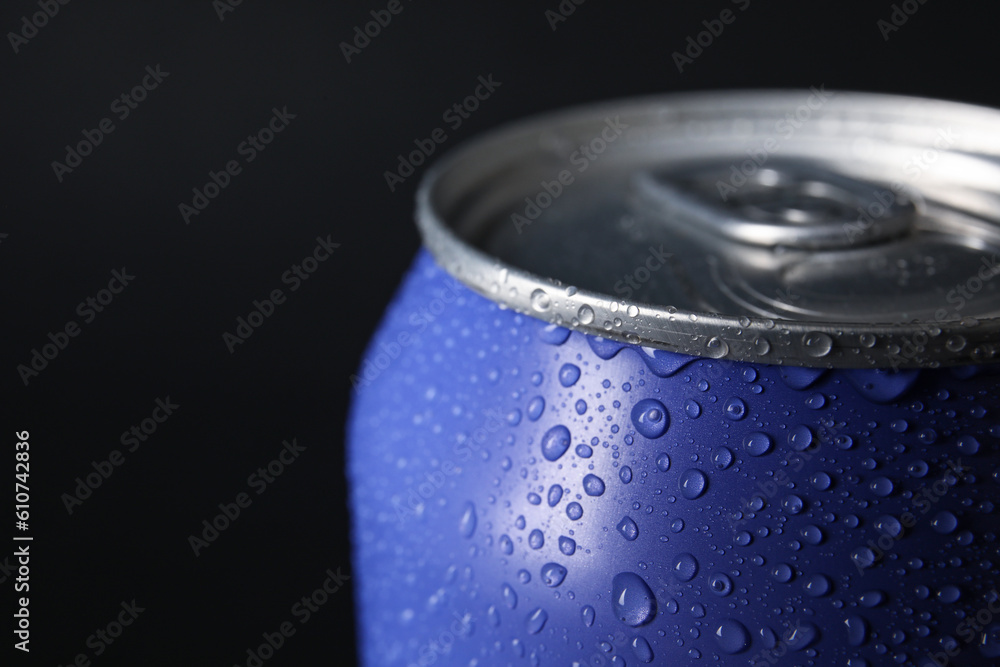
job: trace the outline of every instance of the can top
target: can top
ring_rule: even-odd
[[[907,97],[813,89],[801,91],[737,91],[672,95],[580,107],[506,126],[450,152],[427,173],[417,193],[417,219],[425,245],[444,268],[475,291],[514,310],[601,337],[698,356],[801,366],[908,368],[1000,361],[1000,234],[1000,111],[957,103]]]

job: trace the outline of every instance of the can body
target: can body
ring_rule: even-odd
[[[364,665],[379,665],[868,665],[1000,665],[1000,518],[1000,376],[995,365],[895,371],[809,368],[690,356],[596,337],[516,313],[468,289],[421,251],[359,368],[348,440],[359,636]]]

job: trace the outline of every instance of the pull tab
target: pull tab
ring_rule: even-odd
[[[912,201],[882,185],[853,179],[810,163],[774,159],[747,177],[731,162],[688,165],[672,169],[640,172],[633,178],[631,198],[633,205],[667,224],[696,226],[706,233],[757,246],[783,246],[808,250],[859,247],[906,234],[916,217],[916,207]]]

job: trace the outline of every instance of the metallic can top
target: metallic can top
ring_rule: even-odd
[[[821,87],[803,91],[741,91],[673,95],[581,107],[504,127],[449,153],[428,172],[418,192],[417,220],[426,246],[444,268],[472,289],[506,307],[598,336],[698,356],[801,366],[911,368],[1000,361],[1000,185],[1000,111],[956,103],[908,97],[827,91]]]

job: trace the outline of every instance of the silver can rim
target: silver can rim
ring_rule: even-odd
[[[424,246],[444,270],[473,291],[507,309],[589,335],[648,348],[705,358],[817,368],[915,369],[1000,362],[1000,317],[891,324],[789,320],[688,311],[657,304],[624,301],[612,295],[568,286],[555,279],[526,271],[487,253],[462,238],[440,212],[437,202],[445,176],[515,136],[545,131],[566,122],[652,108],[733,105],[741,99],[765,100],[773,104],[790,104],[801,98],[803,90],[733,90],[675,93],[586,104],[530,116],[495,128],[448,151],[425,172],[417,189],[415,218]],[[929,106],[958,118],[996,122],[1000,142],[1000,110],[965,103],[911,96],[849,91],[831,91],[861,108],[881,111],[911,105]],[[631,305],[636,307],[638,314],[625,315]],[[627,326],[610,324],[627,319]]]

